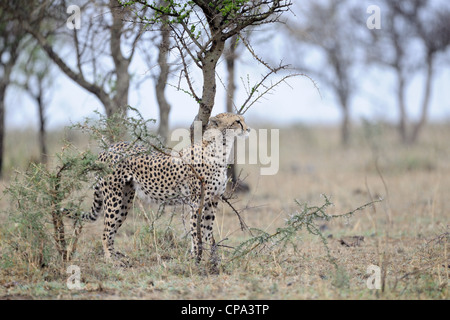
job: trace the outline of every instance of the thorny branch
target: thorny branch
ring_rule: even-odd
[[[298,206],[303,208],[301,211],[291,215],[287,220],[284,227],[277,228],[275,232],[271,234],[257,229],[252,229],[257,232],[258,230],[259,234],[241,243],[235,250],[232,257],[229,261],[230,262],[247,255],[257,249],[263,249],[269,247],[266,245],[270,244],[270,248],[280,244],[284,246],[287,245],[296,234],[299,231],[305,228],[310,234],[319,236],[327,251],[327,255],[331,263],[332,263],[337,267],[335,260],[331,255],[330,251],[327,244],[327,240],[320,230],[316,223],[317,220],[325,220],[327,221],[338,218],[348,217],[359,211],[378,202],[382,201],[381,199],[370,202],[359,207],[349,212],[338,215],[328,215],[326,211],[328,207],[333,205],[327,196],[323,195],[325,202],[323,205],[310,207],[306,204],[301,204],[297,201],[295,201]]]

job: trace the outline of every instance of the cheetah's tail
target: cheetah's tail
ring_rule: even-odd
[[[75,210],[64,208],[61,209],[62,214],[72,219],[79,219],[83,221],[88,221],[92,222],[97,220],[102,210],[103,204],[103,197],[102,193],[99,188],[97,184],[94,189],[95,190],[94,195],[94,201],[91,208],[90,212],[82,212],[80,213],[75,211]]]

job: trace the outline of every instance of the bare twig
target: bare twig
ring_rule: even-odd
[[[237,216],[239,220],[241,229],[243,231],[248,231],[252,237],[253,236],[254,236],[251,230],[247,225],[240,215],[240,214],[234,207],[230,202],[228,198],[222,196],[222,200],[229,205],[229,206]]]

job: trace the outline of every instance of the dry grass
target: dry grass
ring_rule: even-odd
[[[300,126],[280,129],[280,170],[275,176],[259,176],[259,166],[243,166],[243,173],[251,187],[251,193],[243,195],[233,201],[236,208],[248,208],[241,213],[247,225],[271,232],[284,224],[286,217],[300,209],[293,200],[319,205],[324,202],[320,194],[329,195],[334,204],[329,213],[336,214],[350,211],[361,205],[379,197],[384,198],[382,202],[355,214],[352,218],[323,223],[321,228],[328,241],[331,255],[336,258],[338,270],[330,262],[319,238],[303,232],[295,240],[296,247],[279,247],[251,255],[238,261],[229,262],[229,248],[221,247],[222,265],[218,274],[212,274],[204,264],[199,266],[187,256],[190,245],[183,222],[182,208],[167,209],[164,216],[156,221],[156,229],[148,223],[154,220],[156,208],[144,207],[137,200],[134,213],[129,217],[119,232],[116,247],[129,255],[133,263],[133,268],[121,269],[105,264],[102,259],[101,244],[102,222],[86,225],[79,243],[79,252],[72,264],[80,266],[83,291],[68,291],[66,284],[66,265],[41,268],[37,266],[9,265],[4,253],[9,243],[3,232],[0,241],[0,298],[36,298],[111,299],[122,298],[157,299],[448,299],[450,265],[448,244],[449,236],[450,143],[446,137],[450,136],[450,126],[438,125],[427,128],[418,146],[408,147],[398,145],[395,132],[387,126],[373,125],[355,128],[353,146],[343,150],[338,143],[338,130],[331,128],[311,128]],[[239,221],[229,207],[222,205],[217,213],[216,240],[227,246],[234,246],[250,236],[239,229]],[[23,168],[36,151],[27,147],[34,145],[29,132],[9,135],[7,169],[12,174],[12,163]],[[370,264],[382,267],[382,290],[369,290],[366,284]],[[1,199],[3,228],[15,228],[7,225],[8,199]],[[56,138],[52,138],[52,151],[59,149]],[[81,148],[87,144],[77,139]],[[90,206],[90,199],[86,199],[86,209]],[[9,183],[7,177],[3,183],[3,187]],[[357,242],[353,236],[363,237]]]

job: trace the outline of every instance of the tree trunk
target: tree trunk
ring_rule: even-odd
[[[399,117],[398,129],[402,143],[406,144],[408,140],[407,125],[408,121],[407,116],[404,95],[405,85],[405,81],[401,73],[401,70],[397,70],[397,80],[398,84],[397,91],[397,102],[399,109]]]
[[[43,92],[42,85],[43,84],[39,83],[39,91],[38,95],[36,99],[38,105],[39,123],[39,135],[40,157],[41,161],[43,164],[47,164],[48,154],[47,155],[47,150],[45,138],[46,134],[45,127],[45,116],[44,114],[45,108],[43,100]]]
[[[426,122],[427,118],[430,101],[431,95],[432,84],[433,74],[433,56],[430,52],[427,56],[427,72],[425,82],[425,90],[421,108],[421,115],[419,121],[414,125],[412,133],[410,138],[408,142],[411,144],[416,143],[420,132]]]
[[[1,81],[0,86],[0,178],[2,178],[3,170],[4,148],[4,139],[5,129],[4,125],[5,125],[4,120],[5,104],[5,100],[6,88],[7,88],[6,84]]]
[[[208,123],[210,117],[215,103],[216,89],[216,77],[215,70],[217,61],[212,60],[205,64],[203,70],[203,85],[202,98],[200,103],[198,112],[197,116],[197,120],[202,121],[202,132],[204,132]]]
[[[160,120],[157,133],[162,139],[165,144],[168,140],[169,136],[169,115],[171,107],[167,100],[165,94],[165,90],[170,70],[168,62],[168,55],[170,43],[170,28],[164,23],[167,21],[167,17],[163,17],[163,23],[161,33],[161,42],[159,46],[158,63],[160,70],[156,85],[156,96],[159,108]]]
[[[214,40],[211,48],[205,55],[202,61],[203,87],[201,100],[199,103],[199,109],[195,121],[201,121],[202,125],[202,133],[205,131],[215,103],[216,89],[216,69],[217,63],[223,53],[225,41],[221,39]],[[194,137],[193,133],[194,127],[192,124],[191,129],[191,140],[193,141]]]
[[[350,142],[350,117],[348,107],[349,106],[345,105],[343,107],[342,105],[343,113],[343,117],[341,127],[341,142],[344,147],[345,147],[349,146]]]
[[[130,76],[128,71],[130,62],[129,59],[125,58],[121,49],[121,38],[123,31],[123,18],[119,10],[117,10],[117,0],[110,0],[110,6],[113,19],[111,28],[110,29],[110,48],[115,68],[116,78],[116,90],[113,95],[112,113],[117,112],[122,112],[125,116],[128,103],[128,96],[129,92]]]
[[[342,111],[341,134],[341,145],[344,147],[348,147],[350,143],[350,115],[348,101],[348,95],[345,90],[339,92],[339,98],[340,104]]]
[[[228,76],[227,80],[226,107],[226,111],[233,114],[233,104],[235,93],[236,86],[235,83],[235,69],[236,51],[236,47],[237,35],[230,39],[229,49],[227,50],[226,61],[227,72]],[[231,189],[237,181],[236,154],[236,146],[234,143],[234,159],[233,163],[228,166],[227,173],[228,178],[231,179]]]
[[[160,136],[163,143],[167,143],[169,139],[169,115],[171,107],[169,103],[167,101],[165,97],[166,96],[162,97],[160,96],[165,94],[163,93],[158,92],[158,91],[162,89],[157,88],[157,98],[158,103],[159,107],[159,114],[160,122],[158,127],[157,134]]]
[[[233,110],[233,104],[236,86],[235,81],[235,68],[236,52],[236,48],[237,34],[230,39],[230,43],[226,58],[226,62],[228,77],[226,101],[226,111],[232,114]]]
[[[20,40],[16,40],[11,46],[9,52],[9,60],[5,63],[0,62],[3,68],[3,78],[0,78],[0,178],[2,177],[3,171],[4,148],[5,126],[5,104],[6,94],[7,88],[10,83],[11,73],[14,66],[17,60],[18,56],[18,47]],[[0,51],[0,58],[3,56],[4,50]]]

